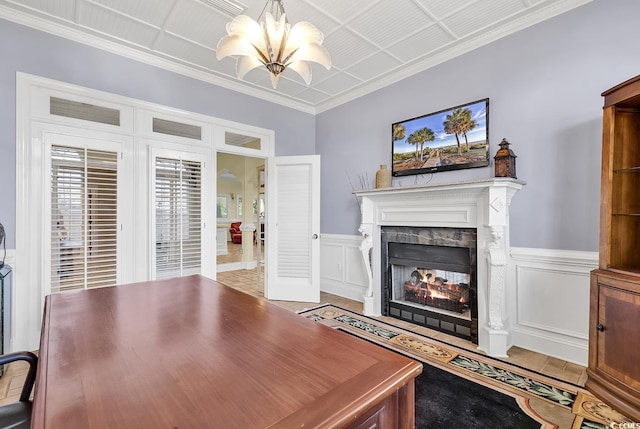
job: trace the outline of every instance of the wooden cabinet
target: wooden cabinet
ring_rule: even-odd
[[[640,344],[640,283],[638,277],[602,270],[597,270],[592,273],[591,290],[591,306],[588,379],[586,385],[590,391],[618,411],[637,421],[640,417],[640,359],[638,355],[638,344]]]
[[[591,284],[588,379],[586,385],[591,392],[622,413],[635,420],[640,420],[640,356],[637,350],[640,343],[640,75],[604,92],[603,130],[599,269],[591,273]]]

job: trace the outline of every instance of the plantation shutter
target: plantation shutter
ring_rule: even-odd
[[[278,268],[278,276],[282,278],[309,278],[311,274],[310,243],[312,234],[311,221],[311,203],[310,186],[311,180],[310,167],[306,165],[288,165],[280,167],[276,180],[278,192],[276,196],[278,207],[278,225],[283,227],[278,228]]]
[[[51,146],[51,292],[113,285],[117,284],[117,242],[118,230],[117,199],[118,153],[113,152],[61,146]]]
[[[202,197],[201,193],[202,163],[197,161],[156,157],[155,162],[155,275],[157,279],[201,273],[202,229]]]

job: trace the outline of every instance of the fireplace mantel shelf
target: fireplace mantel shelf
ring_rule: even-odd
[[[359,230],[363,238],[360,248],[369,279],[369,285],[364,297],[364,313],[368,315],[380,315],[382,307],[381,300],[381,279],[384,274],[381,262],[381,227],[388,226],[475,228],[477,232],[478,330],[478,347],[489,355],[506,357],[510,342],[506,312],[506,280],[509,263],[509,208],[513,195],[522,188],[525,182],[509,178],[490,178],[480,180],[354,191],[354,195],[361,199],[361,224]]]
[[[520,180],[509,178],[503,178],[495,177],[491,178],[478,180],[453,182],[407,186],[391,187],[371,189],[356,190],[352,193],[358,196],[369,195],[395,193],[410,193],[424,191],[457,190],[466,189],[464,190],[478,189],[482,189],[493,186],[514,186],[519,188],[527,183]]]

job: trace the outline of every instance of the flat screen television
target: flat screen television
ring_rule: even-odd
[[[489,98],[487,98],[392,124],[392,176],[404,176],[489,166],[489,147],[488,124]]]

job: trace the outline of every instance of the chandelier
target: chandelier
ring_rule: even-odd
[[[218,60],[230,56],[237,56],[236,71],[238,78],[242,79],[250,71],[262,65],[266,66],[270,74],[272,86],[276,89],[281,73],[287,68],[297,72],[309,86],[312,76],[310,61],[322,64],[328,71],[331,66],[331,58],[326,48],[322,46],[325,35],[309,22],[299,22],[292,27],[287,20],[282,0],[268,0],[257,21],[262,17],[269,4],[271,9],[266,13],[264,21],[258,22],[245,15],[239,15],[226,25],[227,34],[217,43],[216,54]]]

